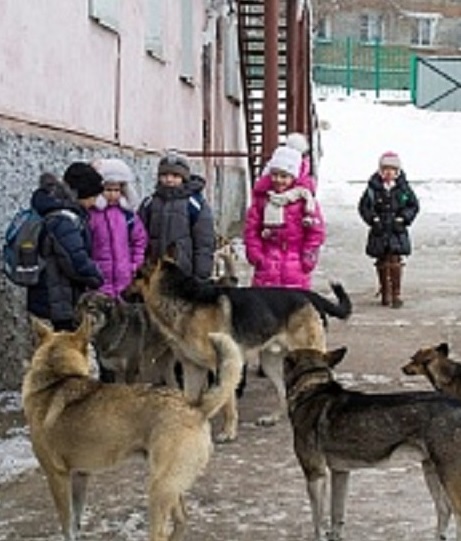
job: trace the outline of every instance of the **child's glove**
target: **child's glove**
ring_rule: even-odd
[[[305,273],[309,273],[313,271],[317,264],[318,260],[318,249],[307,250],[307,251],[303,252],[302,257],[302,268]]]

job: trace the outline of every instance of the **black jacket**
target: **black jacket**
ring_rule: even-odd
[[[40,245],[41,252],[45,259],[45,268],[37,285],[28,288],[27,307],[30,312],[39,317],[50,319],[53,324],[64,321],[70,321],[74,319],[74,308],[81,294],[87,289],[97,288],[102,285],[103,279],[97,267],[90,257],[91,249],[91,242],[87,222],[87,211],[71,198],[64,189],[49,188],[39,188],[32,194],[31,205],[45,220]]]
[[[378,258],[387,254],[406,255],[411,254],[411,243],[408,228],[412,223],[419,211],[419,201],[406,179],[403,171],[397,178],[394,186],[389,191],[385,188],[379,173],[375,173],[370,179],[367,187],[361,197],[358,207],[359,214],[370,228],[366,248],[367,255]]]
[[[148,257],[155,261],[163,256],[171,246],[174,246],[176,262],[185,274],[204,280],[208,279],[212,272],[215,243],[213,218],[211,209],[202,194],[205,182],[199,175],[191,175],[190,179],[177,187],[167,187],[158,182],[155,193],[143,201],[139,210],[139,214],[146,228],[149,238]]]

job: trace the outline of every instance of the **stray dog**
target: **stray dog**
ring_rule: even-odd
[[[45,473],[66,541],[74,541],[80,525],[89,475],[96,471],[109,468],[134,455],[145,456],[149,466],[149,503],[150,541],[179,541],[183,536],[186,524],[186,515],[183,497],[207,465],[212,447],[209,421],[233,393],[240,377],[242,360],[238,346],[228,334],[218,333],[209,335],[211,347],[215,348],[219,362],[220,384],[204,394],[192,405],[180,391],[165,387],[156,389],[146,385],[105,384],[89,377],[89,362],[87,358],[87,348],[91,333],[91,325],[86,317],[76,332],[53,332],[51,328],[34,318],[32,325],[40,341],[23,380],[22,399],[25,415],[29,425],[33,449]]]
[[[105,370],[114,372],[116,381],[128,383],[132,383],[137,380],[145,382],[161,383],[155,379],[160,378],[159,372],[163,372],[168,384],[172,383],[171,371],[165,370],[163,364],[169,350],[168,340],[149,316],[143,303],[127,303],[123,301],[98,292],[87,292],[79,299],[76,310],[79,321],[86,315],[91,323],[92,331],[91,341],[97,352],[98,360]],[[161,365],[160,371],[155,365]],[[154,363],[154,359],[159,361]]]
[[[449,347],[447,343],[442,343],[437,346],[419,349],[411,358],[411,361],[402,367],[402,371],[407,375],[424,375],[435,389],[447,395],[461,400],[461,364],[449,359]]]
[[[421,461],[426,482],[434,502],[437,514],[437,540],[444,540],[452,509],[456,519],[457,541],[461,541],[461,403],[434,392],[415,392],[380,394],[369,394],[347,390],[335,381],[331,368],[340,362],[345,354],[345,348],[326,353],[310,349],[290,352],[285,358],[284,369],[289,415],[294,434],[294,446],[296,455],[305,475],[312,512],[316,541],[323,539],[322,524],[326,474],[327,466],[331,473],[331,528],[327,539],[334,541],[341,539],[349,474],[352,469],[374,466],[390,458],[394,452],[402,448],[416,452]]]
[[[287,350],[304,347],[312,347],[325,350],[325,334],[324,323],[327,315],[343,319],[347,318],[351,312],[351,301],[340,284],[331,285],[338,300],[337,305],[317,293],[310,291],[281,288],[224,287],[209,283],[205,284],[183,273],[179,267],[169,258],[165,258],[154,265],[147,264],[140,268],[134,281],[124,293],[128,296],[140,293],[152,318],[174,343],[183,343],[181,360],[183,365],[185,392],[192,400],[205,385],[208,370],[215,371],[216,357],[207,337],[209,332],[222,331],[229,318],[221,319],[220,301],[227,298],[231,308],[229,332],[240,346],[245,358],[249,350],[261,350],[265,352],[261,359],[264,371],[277,389],[279,405],[275,412],[260,419],[260,424],[274,424],[285,411],[285,392],[283,380],[283,357]],[[222,441],[236,439],[238,415],[234,396],[224,410],[224,430],[218,438]],[[194,353],[195,361],[190,357]]]

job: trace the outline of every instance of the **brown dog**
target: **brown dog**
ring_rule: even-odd
[[[407,375],[421,375],[425,376],[436,390],[453,397],[461,400],[461,364],[449,359],[449,347],[447,343],[442,343],[437,346],[419,349],[411,358],[411,361],[402,367],[402,371]]]
[[[245,358],[249,351],[263,351],[262,361],[264,371],[276,388],[279,400],[277,409],[271,414],[260,419],[261,424],[274,424],[285,411],[285,392],[283,380],[283,359],[285,352],[295,348],[310,347],[325,350],[325,324],[327,315],[345,319],[351,314],[351,302],[341,284],[331,284],[338,303],[332,302],[314,291],[277,288],[227,287],[201,282],[184,274],[172,259],[165,258],[154,265],[146,264],[139,270],[135,280],[125,293],[129,297],[131,293],[142,296],[149,314],[162,331],[177,344],[183,343],[182,351],[177,353],[184,370],[184,387],[186,395],[192,400],[207,382],[208,371],[215,371],[216,357],[207,337],[209,332],[229,332],[239,345]],[[231,397],[224,410],[224,428],[219,437],[220,441],[234,440],[237,435],[238,414],[235,397]],[[223,309],[223,305],[227,306],[230,315]]]
[[[240,377],[242,360],[239,348],[229,335],[220,333],[210,335],[210,345],[215,348],[220,365],[220,384],[209,391],[202,393],[194,404],[190,403],[180,391],[168,388],[155,388],[145,385],[105,384],[89,377],[88,345],[91,333],[91,326],[86,317],[76,332],[55,332],[37,319],[32,320],[39,343],[23,381],[22,398],[25,415],[29,425],[33,449],[46,475],[66,541],[74,541],[79,528],[89,475],[96,471],[114,466],[130,456],[139,455],[146,457],[149,467],[149,503],[150,541],[179,541],[183,536],[186,520],[183,497],[207,465],[212,447],[209,420],[234,393]]]

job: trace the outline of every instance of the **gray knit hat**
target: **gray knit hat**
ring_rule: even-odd
[[[158,165],[158,176],[168,174],[173,174],[181,176],[184,180],[188,180],[190,176],[190,167],[189,163],[187,159],[184,155],[174,152],[169,152],[163,157],[162,157]]]

